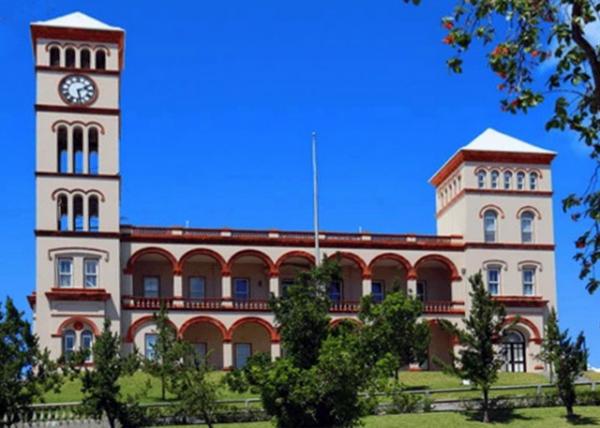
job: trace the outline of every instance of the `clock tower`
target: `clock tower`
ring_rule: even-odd
[[[36,86],[35,112],[36,116],[36,292],[33,301],[37,332],[44,347],[48,347],[56,358],[66,350],[89,346],[107,318],[113,322],[112,331],[120,332],[120,306],[120,180],[119,157],[120,123],[120,77],[123,69],[124,31],[81,13],[76,12],[51,20],[32,23],[31,28],[35,62]]]

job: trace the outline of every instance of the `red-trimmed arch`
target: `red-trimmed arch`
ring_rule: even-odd
[[[405,270],[406,270],[407,274],[411,271],[412,266],[410,262],[405,258],[399,254],[391,253],[384,253],[377,256],[369,263],[368,268],[368,275],[372,275],[373,268],[374,268],[377,262],[384,260],[392,260],[397,262],[402,265]]]
[[[360,327],[363,325],[361,321],[355,318],[339,318],[332,320],[329,325],[331,329],[338,327],[342,322],[346,321],[350,322],[358,327]]]
[[[227,264],[228,271],[233,272],[233,266],[236,260],[241,257],[254,257],[258,258],[264,262],[268,266],[270,276],[277,276],[277,270],[275,265],[269,256],[261,251],[249,249],[250,250],[242,250],[238,252],[231,256]]]
[[[204,248],[194,249],[187,252],[179,259],[177,266],[178,271],[182,272],[184,266],[188,259],[194,256],[206,256],[211,258],[216,261],[219,265],[221,270],[222,275],[228,275],[230,272],[228,265],[225,259],[218,253],[212,250]]]
[[[133,322],[128,329],[124,339],[125,343],[131,343],[134,341],[135,335],[140,328],[144,325],[150,323],[155,323],[155,319],[154,315],[148,315],[140,318]],[[169,324],[172,326],[175,331],[177,331],[176,325],[170,320],[168,320]]]
[[[522,316],[512,316],[506,318],[504,324],[506,326],[512,324],[517,325],[521,324],[527,327],[531,333],[529,341],[538,344],[542,344],[542,339],[540,331],[536,325],[529,319]]]
[[[505,218],[505,214],[503,210],[498,205],[492,204],[486,204],[480,209],[479,214],[479,218],[483,218],[485,211],[491,210],[496,212],[502,219]]]
[[[92,329],[92,331],[95,336],[99,336],[101,333],[100,329],[97,326],[93,321],[86,317],[80,316],[72,316],[62,322],[58,328],[54,336],[58,337],[62,336],[64,329],[69,325],[78,322],[80,322],[85,325]]]
[[[261,326],[266,330],[269,335],[272,342],[279,342],[280,340],[279,333],[270,323],[263,319],[256,317],[245,317],[236,321],[229,329],[227,333],[226,339],[230,341],[233,339],[233,335],[236,329],[246,324],[252,323],[257,324]]]
[[[206,316],[197,316],[190,319],[185,322],[184,323],[179,330],[178,334],[181,339],[184,335],[188,328],[196,324],[204,323],[209,324],[213,326],[219,330],[222,336],[223,341],[229,341],[228,337],[228,331],[224,324],[218,320],[214,318]]]
[[[524,206],[520,208],[517,212],[516,217],[518,219],[521,217],[524,212],[530,211],[538,218],[536,219],[541,219],[542,217],[541,213],[540,212],[537,208],[527,205],[529,206]]]
[[[139,258],[145,255],[154,254],[160,255],[167,259],[171,265],[174,274],[179,274],[178,265],[177,259],[168,251],[162,248],[156,247],[146,247],[135,252],[129,259],[124,270],[125,274],[132,274],[135,264]]]
[[[339,251],[329,256],[330,261],[338,258],[343,259],[347,259],[353,261],[361,271],[361,274],[364,279],[370,278],[370,273],[368,268],[366,264],[363,259],[359,256],[351,252]]]
[[[439,262],[440,263],[447,267],[451,274],[451,281],[458,281],[462,279],[455,265],[451,260],[444,256],[439,254],[430,254],[422,257],[414,264],[414,272],[416,273],[421,265],[426,262],[431,261]]]
[[[278,258],[275,264],[275,266],[278,272],[281,267],[288,259],[293,258],[302,258],[309,262],[310,264],[315,265],[315,256],[305,251],[289,251]]]

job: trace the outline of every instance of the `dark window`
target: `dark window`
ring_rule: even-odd
[[[97,175],[99,171],[98,143],[98,129],[92,126],[88,131],[88,164],[89,174]]]
[[[50,66],[55,67],[59,67],[60,65],[60,49],[57,47],[52,47],[50,50]]]
[[[58,197],[57,206],[57,230],[64,231],[68,230],[68,201],[67,196],[63,194]]]
[[[106,68],[106,53],[102,50],[98,50],[96,53],[96,61],[95,68],[101,70],[107,69]]]
[[[57,171],[60,173],[68,173],[68,151],[67,134],[68,132],[66,126],[59,126],[57,133]]]
[[[189,298],[194,299],[205,299],[205,281],[204,277],[194,276],[188,279],[189,283]]]
[[[80,55],[80,67],[83,68],[88,69],[90,68],[91,60],[91,55],[89,49],[82,49]]]
[[[99,202],[97,196],[90,196],[88,203],[89,216],[88,225],[88,230],[92,232],[97,232],[99,229]]]
[[[143,289],[144,297],[151,298],[158,298],[160,294],[159,289],[160,291],[160,278],[155,276],[148,276],[143,278],[143,283],[144,291]]]
[[[509,331],[503,340],[503,349],[505,357],[505,370],[509,372],[526,372],[525,345],[525,341],[521,333],[514,331]]]
[[[75,50],[72,48],[68,48],[65,53],[65,64],[67,68],[75,68],[76,64],[75,63]]]
[[[384,299],[384,285],[383,281],[372,281],[371,290],[372,298],[373,296],[373,301],[377,303],[381,303]]]
[[[84,229],[83,205],[83,200],[82,196],[78,195],[73,198],[73,231],[83,231]]]
[[[79,174],[83,173],[83,129],[80,127],[75,127],[73,131],[73,172]]]
[[[328,295],[330,299],[332,304],[337,304],[341,303],[342,295],[342,282],[338,280],[335,280],[330,283],[328,291]]]
[[[245,301],[249,300],[250,296],[250,283],[249,279],[245,278],[234,278],[234,299],[238,301]]]
[[[247,361],[252,354],[252,347],[250,343],[236,343],[235,346],[235,368],[241,369],[246,365]]]

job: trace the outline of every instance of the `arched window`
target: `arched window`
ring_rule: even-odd
[[[497,189],[498,187],[499,172],[495,170],[491,172],[491,188],[493,189]]]
[[[83,129],[78,126],[73,129],[73,161],[72,159],[73,171],[74,173],[79,174],[83,173]]]
[[[62,194],[58,196],[57,203],[57,229],[60,231],[64,231],[68,230],[68,200],[66,195]]]
[[[57,172],[62,173],[68,173],[68,146],[67,137],[68,129],[64,126],[60,126],[57,131]]]
[[[76,195],[73,199],[73,231],[84,231],[83,203],[83,199],[81,195]]]
[[[510,330],[505,335],[503,339],[503,350],[505,357],[505,370],[508,372],[525,372],[526,367],[525,350],[525,341],[523,336],[521,333],[514,330]]]
[[[91,67],[91,57],[90,50],[85,48],[81,50],[80,55],[80,67],[86,69],[92,68]]]
[[[517,190],[523,190],[524,188],[525,174],[522,172],[518,172],[517,175]]]
[[[96,51],[95,58],[95,68],[101,70],[107,69],[106,68],[106,54],[103,50],[99,49],[101,50]]]
[[[98,158],[98,130],[95,126],[88,129],[88,166],[89,174],[98,174],[99,165]]]
[[[99,229],[99,206],[98,197],[94,195],[91,195],[88,201],[89,216],[88,225],[88,230],[92,232],[97,232]]]
[[[67,68],[75,68],[76,64],[75,63],[76,59],[75,50],[72,48],[68,48],[65,52],[65,64]]]
[[[75,349],[76,341],[76,335],[75,331],[71,330],[65,330],[63,333],[63,355],[67,358],[72,355]]]
[[[497,215],[496,211],[492,210],[487,210],[484,214],[484,242],[496,242],[497,238]]]
[[[522,268],[522,280],[523,296],[531,296],[535,295],[535,275],[536,271],[535,267],[527,266]]]
[[[51,67],[60,67],[60,50],[58,47],[54,46],[55,47],[50,48],[49,55],[49,63]]]
[[[86,330],[81,333],[81,350],[87,351],[85,362],[91,362],[92,360],[92,351],[93,341],[94,337],[92,332],[88,330]]]
[[[482,189],[483,188],[485,187],[486,176],[486,172],[482,170],[478,172],[478,188]]]
[[[521,224],[521,239],[523,243],[529,243],[533,242],[533,234],[534,218],[534,214],[530,211],[526,211],[521,214],[520,222]]]
[[[504,189],[507,190],[511,189],[512,185],[512,172],[508,171],[505,171],[504,174]]]
[[[533,191],[536,190],[537,190],[538,184],[538,174],[535,172],[531,172],[529,175],[529,189]]]

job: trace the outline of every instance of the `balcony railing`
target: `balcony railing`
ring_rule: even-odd
[[[236,300],[228,298],[208,298],[202,299],[180,298],[151,298],[136,296],[123,296],[122,301],[122,305],[123,309],[137,310],[159,310],[163,301],[168,310],[196,310],[215,311],[224,310],[264,312],[270,311],[268,300]],[[464,301],[425,301],[423,304],[423,310],[424,314],[464,314]],[[357,313],[360,308],[360,302],[356,301],[340,301],[332,303],[330,311],[334,313]]]

